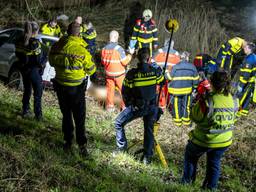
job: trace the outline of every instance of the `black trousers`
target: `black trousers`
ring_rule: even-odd
[[[34,93],[34,109],[35,117],[37,118],[41,118],[42,116],[42,111],[41,100],[43,92],[42,77],[40,73],[40,69],[36,67],[33,68],[25,70],[22,70],[22,74],[24,87],[23,100],[22,98],[23,108],[23,115],[24,115],[29,112],[30,108],[30,100],[32,92],[32,87],[33,89]]]
[[[85,116],[86,112],[85,97],[85,82],[78,86],[64,86],[56,82],[54,82],[54,88],[57,94],[58,99],[60,108],[63,116],[62,123],[62,130],[64,134],[64,139],[66,142],[71,144],[73,139],[74,125],[75,122],[75,126],[76,140],[78,145],[81,146],[87,143],[87,140],[85,134]]]

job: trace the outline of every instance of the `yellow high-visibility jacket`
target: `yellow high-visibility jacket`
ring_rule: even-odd
[[[86,44],[82,38],[75,36],[66,36],[61,38],[58,42],[53,45],[50,52],[49,57],[50,64],[54,67],[56,71],[56,75],[55,80],[59,83],[66,86],[78,86],[84,81],[86,74],[90,75],[94,74],[96,70],[96,66],[92,60],[91,54],[86,50],[85,46]]]
[[[61,37],[62,35],[61,30],[59,26],[60,25],[56,25],[56,27],[54,27],[54,28],[48,25],[48,23],[47,23],[43,25],[40,30],[42,34],[48,35],[50,36],[54,36]]]

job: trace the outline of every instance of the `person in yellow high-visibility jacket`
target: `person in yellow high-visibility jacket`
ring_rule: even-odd
[[[211,77],[211,81],[213,89],[213,93],[206,98],[203,102],[198,101],[192,109],[191,112],[191,119],[196,123],[196,127],[189,134],[190,138],[185,150],[184,161],[184,170],[182,179],[182,183],[187,184],[192,183],[196,180],[197,164],[199,159],[205,152],[207,156],[206,175],[203,184],[203,188],[216,191],[218,181],[220,176],[220,169],[221,159],[224,153],[232,143],[232,131],[234,128],[235,119],[238,108],[238,99],[233,98],[229,90],[230,84],[230,79],[228,73],[225,71],[215,71]]]
[[[73,119],[74,119],[76,130],[76,141],[80,148],[80,153],[85,156],[87,155],[87,151],[86,146],[87,140],[85,134],[85,101],[86,79],[87,81],[86,74],[91,75],[91,80],[96,78],[95,75],[96,67],[89,52],[86,49],[84,40],[80,36],[80,25],[74,22],[69,25],[67,33],[68,33],[68,36],[64,36],[56,43],[52,47],[50,52],[49,57],[50,64],[54,67],[56,72],[56,76],[54,80],[54,88],[57,93],[58,98],[61,111],[63,115],[62,125],[62,129],[64,134],[64,138],[65,142],[63,147],[65,151],[70,151],[72,143],[74,126],[73,123]]]
[[[42,34],[48,35],[51,36],[61,37],[62,35],[61,30],[58,24],[57,25],[57,20],[54,18],[53,18],[49,20],[49,22],[43,25],[42,26],[40,30]]]

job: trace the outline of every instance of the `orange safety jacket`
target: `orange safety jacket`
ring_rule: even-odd
[[[124,74],[126,70],[125,67],[129,62],[130,60],[126,55],[124,50],[121,46],[116,43],[111,42],[108,44],[102,49],[101,54],[101,63],[104,65],[105,69],[106,75],[110,77],[118,77]]]
[[[153,58],[156,63],[163,68],[164,67],[167,53],[167,49],[169,48],[165,47],[164,48],[158,49],[158,51],[154,54]],[[180,57],[178,52],[174,50],[170,50],[169,53],[167,63],[167,69],[171,67],[180,62]]]

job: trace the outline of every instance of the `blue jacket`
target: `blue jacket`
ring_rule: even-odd
[[[256,56],[253,52],[252,54],[247,55],[244,60],[242,64],[241,63],[240,71],[239,86],[243,89],[250,83],[254,83],[256,70]]]
[[[165,77],[168,81],[169,79],[168,88],[168,92],[173,95],[184,95],[191,94],[194,88],[195,89],[196,89],[198,85],[199,77],[198,73],[194,65],[185,61],[181,61],[181,62],[173,66],[171,72],[167,72],[165,73]]]

